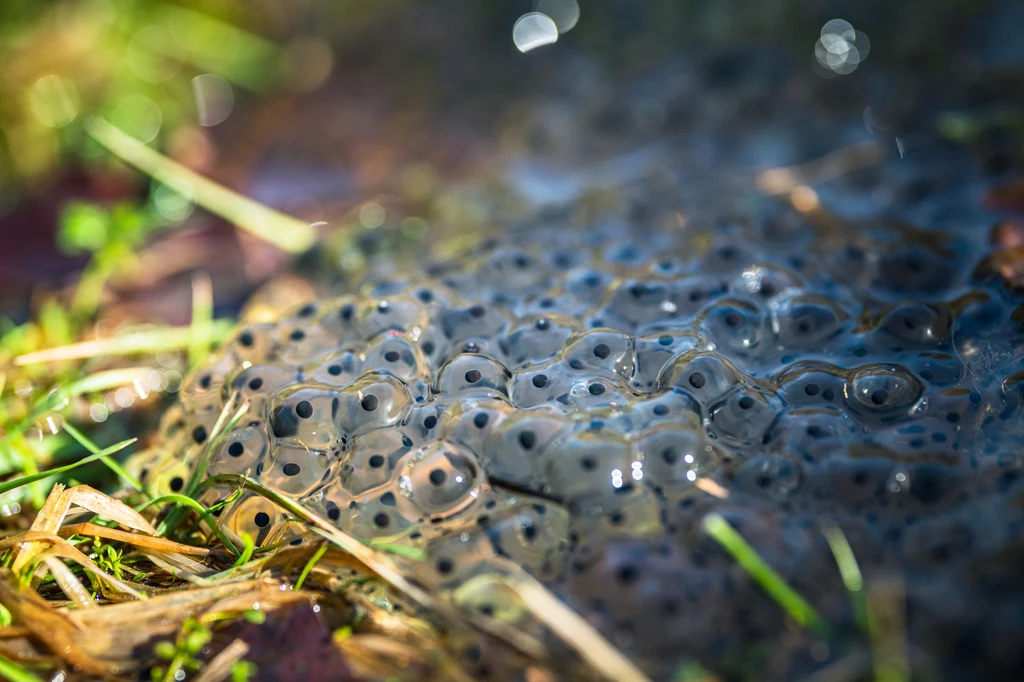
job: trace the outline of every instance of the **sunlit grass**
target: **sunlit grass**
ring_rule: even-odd
[[[81,466],[97,460],[100,460],[123,450],[138,440],[132,438],[123,441],[69,464],[0,483],[0,495],[39,480],[71,471]]]
[[[86,123],[86,128],[91,136],[117,157],[163,183],[179,187],[191,187],[195,194],[196,202],[206,209],[258,237],[290,253],[301,253],[309,249],[316,241],[316,232],[310,225],[265,206],[200,175],[143,144],[102,118],[91,118]]]
[[[703,519],[702,526],[705,532],[723,547],[737,562],[794,621],[817,635],[823,636],[828,633],[828,626],[814,608],[784,580],[728,522],[724,517],[717,513],[710,513]]]
[[[823,531],[837,564],[845,587],[849,595],[854,611],[855,618],[858,625],[863,631],[868,632],[869,607],[864,586],[864,579],[852,550],[845,535],[838,526],[830,524],[825,526]]]
[[[234,328],[234,322],[229,320],[214,320],[201,332],[198,332],[191,327],[168,327],[123,333],[111,338],[79,342],[65,346],[40,350],[18,356],[14,360],[14,364],[19,366],[89,358],[147,354],[154,354],[161,351],[176,350],[188,347],[195,342],[194,337],[197,333],[202,333],[202,339],[207,343],[220,341],[226,338]],[[103,390],[90,387],[85,392],[92,390]]]
[[[20,665],[0,654],[0,675],[11,682],[42,682],[42,678],[36,676]]]

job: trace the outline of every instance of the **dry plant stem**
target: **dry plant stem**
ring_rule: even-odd
[[[121,542],[156,551],[189,555],[207,556],[212,552],[207,548],[191,546],[169,540],[159,537],[130,533],[86,522],[66,525],[59,529],[59,535],[66,537],[77,535],[96,537]]]
[[[133,332],[110,338],[81,342],[25,354],[14,358],[14,364],[19,366],[89,358],[141,354],[150,354],[158,350],[169,350],[187,347],[192,341],[196,331],[189,327],[176,327],[149,331]],[[234,323],[226,320],[214,320],[208,328],[210,342],[219,341],[234,329]],[[147,373],[152,368],[141,368]],[[114,372],[121,372],[126,370],[110,370]],[[132,383],[130,379],[123,383]],[[145,373],[140,376],[145,379]]]
[[[289,253],[303,253],[316,242],[316,231],[306,223],[276,211],[222,186],[163,156],[100,117],[86,121],[86,129],[91,136],[116,156],[159,181],[172,187],[185,185],[194,192],[197,204]]]
[[[599,673],[609,680],[617,682],[650,682],[647,676],[602,636],[591,625],[555,596],[539,582],[515,564],[503,562],[511,574],[498,578],[519,595],[527,609],[537,618],[549,627]]]
[[[24,543],[38,547],[45,543],[50,543],[50,548],[42,551],[37,551],[33,556],[32,565],[48,556],[56,556],[74,561],[91,573],[114,588],[137,599],[146,599],[145,595],[126,583],[104,572],[90,559],[66,540],[52,533],[32,531],[28,531],[12,538],[5,539],[0,545],[0,551]]]
[[[407,579],[397,568],[387,554],[364,544],[337,529],[327,521],[291,499],[278,494],[248,477],[231,474],[226,474],[208,478],[200,487],[222,484],[246,488],[262,496],[311,526],[314,531],[348,553],[390,585],[425,608],[447,616],[457,622],[467,620],[476,627],[501,639],[525,654],[539,659],[544,657],[544,647],[533,638],[514,628],[479,617],[474,613],[462,614],[448,604],[437,599]]]
[[[864,142],[838,149],[806,163],[793,166],[767,169],[758,175],[756,182],[758,189],[767,194],[773,195],[784,194],[802,185],[824,182],[837,178],[858,168],[879,163],[884,157],[884,150],[875,140],[869,140]]]
[[[118,674],[121,670],[119,666],[98,660],[82,649],[77,643],[81,633],[81,627],[67,616],[56,611],[44,600],[33,592],[29,591],[23,592],[14,587],[14,577],[11,571],[0,568],[0,601],[12,614],[17,621],[31,632],[33,639],[70,664],[85,673],[109,679]],[[103,609],[92,609],[88,612],[97,612]]]
[[[235,639],[207,664],[196,678],[194,682],[220,682],[228,678],[231,674],[232,666],[249,652],[249,647],[245,642],[239,639]]]

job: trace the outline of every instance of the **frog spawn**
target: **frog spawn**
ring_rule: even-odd
[[[759,548],[791,580],[829,570],[827,548],[810,539],[805,523],[824,514],[837,516],[866,561],[883,547],[902,552],[923,567],[931,556],[967,557],[979,521],[951,516],[951,541],[936,547],[907,519],[952,511],[978,490],[1013,490],[1016,458],[1000,457],[1001,433],[1024,408],[1019,372],[997,385],[978,387],[952,341],[960,303],[901,301],[948,271],[932,252],[902,254],[863,272],[852,266],[858,251],[831,250],[818,261],[829,273],[778,264],[778,253],[718,243],[699,255],[678,234],[647,234],[659,248],[630,247],[609,227],[587,234],[588,247],[567,251],[490,246],[437,279],[384,283],[364,293],[302,306],[274,323],[242,327],[214,364],[191,375],[163,425],[163,451],[132,463],[145,482],[164,492],[179,491],[199,456],[209,454],[208,474],[248,474],[275,491],[296,499],[359,540],[407,544],[424,550],[427,560],[414,568],[420,581],[446,590],[482,614],[540,632],[509,595],[492,603],[465,587],[513,562],[539,577],[659,676],[665,674],[683,647],[713,666],[726,655],[704,653],[716,634],[743,627],[769,633],[781,623],[767,606],[750,622],[739,598],[760,602],[764,597],[702,536],[698,520],[719,503],[697,488],[698,479],[714,478],[747,506],[723,505],[740,532],[766,529]],[[219,513],[227,527],[267,545],[299,532],[278,507],[247,493]],[[233,429],[210,442],[219,415],[247,403],[249,410]],[[823,296],[811,282],[834,276],[851,287]],[[965,452],[981,471],[961,485],[949,483],[964,470]],[[887,303],[857,303],[863,288]],[[917,276],[898,284],[886,283],[909,268]],[[864,522],[868,510],[883,521]]]

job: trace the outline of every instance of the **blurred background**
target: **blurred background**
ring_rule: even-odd
[[[64,2],[5,0],[0,9],[0,359],[5,448],[32,425],[52,387],[123,366],[124,353],[153,352],[160,363],[131,388],[104,384],[76,393],[71,416],[95,424],[177,386],[191,362],[228,330],[251,293],[272,282],[245,314],[255,315],[324,290],[342,290],[370,270],[417,266],[428,250],[450,257],[485,232],[514,222],[518,211],[582,198],[599,202],[591,187],[625,182],[649,172],[651,156],[684,158],[693,171],[696,200],[731,201],[728,177],[749,188],[765,169],[810,161],[836,150],[869,142],[876,157],[909,158],[919,171],[930,162],[913,150],[957,143],[1001,184],[988,201],[1018,209],[1024,201],[1015,179],[1024,149],[1024,44],[1015,33],[1024,22],[1024,5],[1010,0],[811,1],[457,0],[296,0],[286,3],[263,0],[76,0]],[[316,237],[284,249],[211,213],[189,170],[291,217]],[[160,180],[127,166],[89,128],[102,119],[162,154]],[[887,181],[869,196],[944,192],[915,171]],[[17,449],[44,463],[60,447],[31,437],[0,459],[9,471]],[[70,356],[45,354],[83,340],[102,344]],[[720,179],[708,190],[698,183],[711,170]],[[847,200],[845,210],[856,213],[866,194]],[[203,335],[174,334],[203,323]]]

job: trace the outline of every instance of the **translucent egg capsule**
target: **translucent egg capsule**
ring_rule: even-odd
[[[306,368],[304,374],[308,379],[323,385],[341,388],[349,385],[362,374],[362,362],[357,354],[351,350],[345,350],[333,353]]]
[[[696,316],[701,310],[715,302],[727,294],[728,290],[728,282],[718,277],[706,275],[695,275],[680,279],[672,284],[673,293],[672,300],[683,319]]]
[[[355,502],[355,497],[345,489],[339,479],[336,479],[326,486],[319,488],[310,495],[302,499],[303,503],[313,511],[340,528],[347,520],[351,513]]]
[[[527,319],[524,324],[511,330],[504,339],[502,345],[503,353],[509,367],[517,368],[548,361],[560,352],[568,339],[575,333],[575,329],[568,320],[559,315],[542,315],[533,320]]]
[[[475,338],[491,339],[506,333],[510,326],[508,318],[494,307],[478,304],[474,304],[446,311],[441,320],[441,330],[445,338],[457,345],[459,341]]]
[[[508,397],[511,372],[499,362],[484,355],[473,353],[463,353],[456,356],[441,369],[434,390],[439,393],[449,396],[469,396],[485,398]]]
[[[335,422],[339,407],[339,393],[328,388],[307,384],[300,384],[276,393],[269,406],[269,422],[272,434],[278,443],[293,443],[317,450],[323,450],[329,447],[341,433]]]
[[[341,463],[339,474],[340,484],[349,495],[360,495],[366,491],[384,484],[392,479],[399,462],[413,447],[413,442],[397,429],[381,429],[356,437],[341,444],[348,449],[339,456]]]
[[[921,396],[923,388],[919,380],[903,367],[896,365],[868,365],[854,371],[851,378],[849,396],[844,400],[848,410],[865,420],[876,420],[887,422],[909,419],[908,412]]]
[[[334,333],[328,329],[303,319],[299,319],[292,324],[283,324],[278,326],[272,354],[274,360],[291,366],[298,367],[310,361],[326,355],[333,351],[337,346],[337,339]]]
[[[834,406],[841,405],[849,391],[844,371],[829,363],[813,361],[805,361],[792,364],[774,377],[774,382],[778,387],[778,394],[784,403],[792,407],[809,406]]]
[[[851,444],[855,442],[859,430],[856,424],[848,415],[833,407],[802,407],[788,410],[772,427],[765,442],[778,452],[789,453],[798,456],[807,462],[815,462],[834,457],[838,458],[845,456]]]
[[[258,546],[262,546],[272,532],[274,527],[286,521],[286,517],[279,507],[266,499],[257,495],[244,495],[237,500],[224,510],[221,516],[221,520],[233,534],[239,537],[244,533],[253,538]]]
[[[528,315],[542,317],[554,314],[559,315],[566,319],[579,319],[588,312],[593,306],[581,301],[571,293],[558,288],[548,291],[528,301],[524,307],[524,312]],[[576,323],[573,327],[578,327],[580,323]]]
[[[613,491],[574,506],[574,513],[571,518],[570,533],[576,540],[572,548],[572,555],[577,557],[590,555],[611,542],[661,536],[664,532],[663,498],[652,488],[632,480]]]
[[[764,495],[777,499],[784,499],[795,493],[803,481],[802,464],[785,454],[766,454],[746,460],[728,479],[728,489],[743,493],[757,495]]]
[[[421,520],[415,517],[411,518],[403,513],[398,504],[399,493],[391,486],[371,491],[357,498],[339,517],[338,528],[355,537],[384,541],[397,540],[408,534],[410,530],[419,527]]]
[[[611,377],[620,377],[627,381],[632,378],[635,368],[635,359],[632,338],[625,334],[602,330],[594,330],[583,334],[573,340],[563,353],[563,359],[570,370],[585,372],[589,376],[596,374]]]
[[[829,298],[819,295],[800,294],[788,298],[771,307],[771,325],[775,331],[777,343],[786,350],[803,349],[821,351],[832,339],[848,330],[850,317],[848,313]]]
[[[328,450],[312,450],[297,443],[279,444],[270,456],[257,466],[257,476],[260,482],[276,492],[293,497],[304,497],[326,483],[331,477],[337,465],[337,458]]]
[[[638,400],[633,402],[630,407],[631,422],[640,432],[661,424],[681,424],[698,423],[702,412],[700,404],[689,394],[677,389],[663,392],[647,400]]]
[[[553,447],[545,449],[539,458],[538,467],[541,473],[544,490],[567,503],[583,504],[588,500],[604,497],[642,477],[642,461],[635,459],[629,443],[622,435],[600,431],[587,430],[570,435]]]
[[[607,287],[612,283],[613,275],[602,270],[590,268],[577,268],[570,272],[565,281],[564,288],[570,294],[583,306],[597,306],[603,301]]]
[[[931,456],[952,455],[959,446],[956,427],[945,419],[929,417],[890,428],[882,432],[874,433],[872,437],[878,442],[900,453]]]
[[[496,250],[487,260],[479,272],[480,283],[501,282],[502,293],[520,299],[539,293],[550,286],[550,272],[543,259],[536,258],[522,249],[509,247]]]
[[[492,433],[496,432],[504,420],[513,414],[513,408],[508,402],[498,399],[463,399],[451,405],[441,417],[438,433],[439,439],[457,443],[478,454],[484,452],[485,446]]]
[[[538,491],[542,484],[541,457],[554,448],[573,429],[568,422],[542,413],[520,412],[502,421],[491,433],[483,448],[481,458],[493,481],[501,481]]]
[[[256,471],[270,451],[270,439],[262,422],[253,422],[236,429],[224,438],[215,452],[211,455],[208,466],[209,475],[228,474],[243,474]]]
[[[932,387],[947,387],[955,385],[962,379],[964,369],[955,356],[947,353],[933,351],[922,353],[907,362],[908,369],[912,370],[923,382]]]
[[[739,299],[728,298],[720,300],[701,315],[702,328],[707,336],[710,347],[729,357],[744,359],[760,357],[771,351],[774,346],[774,334],[769,324],[768,314],[760,305]]]
[[[479,496],[484,474],[474,454],[449,443],[436,443],[408,453],[398,465],[397,492],[404,497],[426,517],[434,521],[443,519],[472,505]]]
[[[575,384],[574,380],[564,363],[555,363],[548,366],[544,366],[531,370],[521,371],[516,374],[513,380],[511,392],[511,398],[517,407],[528,408],[553,402],[562,396],[568,396]],[[567,404],[569,398],[564,398]]]
[[[751,297],[758,301],[765,302],[779,299],[786,295],[796,294],[802,287],[802,282],[799,276],[790,270],[781,266],[773,264],[765,264],[751,266],[743,270],[737,278],[731,284],[732,291],[738,295]]]
[[[665,322],[678,316],[679,312],[677,304],[673,300],[673,292],[669,284],[655,281],[632,280],[623,283],[611,294],[611,298],[605,305],[600,314],[608,326],[634,333],[643,333],[650,326],[664,326]]]
[[[431,542],[426,546],[427,561],[416,563],[413,568],[417,577],[426,584],[450,587],[463,584],[475,575],[486,574],[496,555],[492,545],[486,534],[481,532],[475,532],[445,536]]]
[[[403,420],[413,401],[404,384],[396,378],[384,374],[368,373],[336,394],[337,403],[332,402],[332,412],[335,424],[346,434],[361,435],[377,429],[395,425]]]
[[[940,348],[947,344],[952,324],[952,315],[944,307],[919,304],[897,306],[887,314],[874,332],[875,342],[890,348]]]
[[[666,365],[679,354],[696,349],[701,345],[701,340],[694,333],[662,333],[634,339],[636,366],[630,386],[635,390],[643,392],[651,392],[655,388],[658,378]]]
[[[743,383],[742,373],[719,355],[712,353],[703,353],[691,351],[682,354],[665,367],[657,385],[663,389],[673,388],[684,392],[691,396],[706,410],[719,401],[728,392]]]
[[[719,402],[711,406],[708,411],[711,432],[716,438],[724,440],[734,447],[747,447],[764,443],[765,438],[781,411],[781,404],[775,397],[760,391],[738,388],[729,393]]]
[[[261,418],[269,413],[272,399],[274,395],[300,383],[301,376],[299,371],[292,368],[269,364],[250,366],[230,378],[229,386],[231,393],[235,395],[239,401],[249,403],[248,413],[250,417]]]
[[[747,267],[754,262],[755,258],[751,251],[732,243],[723,243],[709,250],[701,260],[700,271],[714,273],[732,273]]]
[[[415,401],[418,397],[420,402],[427,396],[429,374],[425,369],[425,361],[416,345],[401,337],[386,334],[363,350],[360,374],[365,372],[376,371],[387,373],[401,380]]]
[[[915,244],[881,251],[875,276],[871,283],[876,291],[885,296],[922,296],[935,297],[949,290],[963,279],[958,274],[957,259],[953,252],[931,248]]]
[[[166,495],[182,493],[192,473],[192,466],[199,454],[199,448],[193,448],[186,458],[181,460],[167,460],[166,458],[159,462],[157,466],[150,467],[143,478],[142,482],[149,487],[158,495]]]
[[[563,507],[544,499],[527,500],[498,516],[484,514],[485,522],[479,525],[484,528],[497,553],[510,559],[518,565],[522,566],[541,579],[551,579],[561,573],[568,556],[569,514]]]
[[[359,305],[359,314],[363,339],[373,338],[383,333],[391,331],[403,333],[408,333],[417,328],[424,329],[427,325],[427,317],[422,305],[403,297],[390,297],[369,300]]]
[[[273,346],[273,336],[276,326],[270,323],[249,323],[238,330],[233,338],[225,348],[226,352],[237,366],[247,362],[253,364],[259,364],[265,361]]]
[[[692,485],[700,477],[713,473],[714,460],[699,421],[695,415],[689,422],[665,424],[647,431],[633,446],[638,461],[643,464],[638,468],[642,473],[641,479],[646,485],[661,487]],[[632,479],[632,469],[628,475]]]

